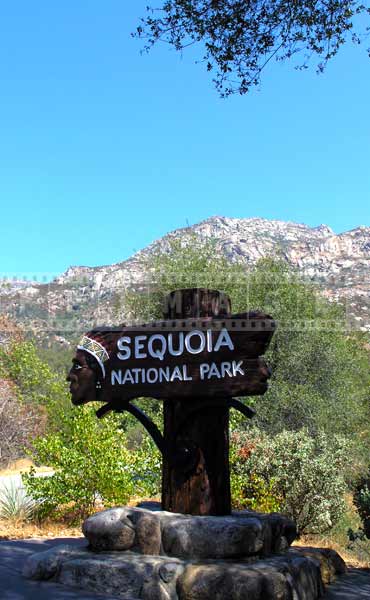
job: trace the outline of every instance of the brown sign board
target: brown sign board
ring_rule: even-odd
[[[268,346],[275,329],[274,319],[260,313],[243,313],[224,317],[191,318],[159,321],[145,325],[94,330],[84,335],[77,349],[94,357],[100,366],[99,391],[96,399],[106,402],[146,397],[161,399],[212,398],[263,394],[266,390],[270,371],[262,357]]]

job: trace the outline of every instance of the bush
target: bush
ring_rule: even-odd
[[[344,495],[347,487],[343,476],[345,462],[348,458],[348,444],[343,437],[335,436],[329,440],[322,432],[312,438],[305,429],[294,433],[286,431],[272,437],[259,430],[249,430],[248,434],[234,433],[231,440],[236,447],[233,451],[238,455],[238,461],[232,461],[232,478],[244,478],[246,492],[252,481],[252,488],[257,481],[259,486],[267,496],[270,505],[273,499],[278,507],[296,522],[299,534],[320,533],[327,531],[335,524],[345,510]],[[256,502],[256,509],[263,507]]]
[[[45,437],[36,439],[31,455],[34,462],[48,465],[55,469],[55,475],[48,477],[37,477],[34,469],[23,478],[27,491],[34,500],[43,501],[43,517],[58,509],[62,514],[71,511],[79,516],[85,516],[91,513],[98,502],[107,506],[127,503],[131,496],[148,493],[153,494],[154,490],[158,489],[160,464],[158,455],[148,441],[142,448],[135,452],[131,452],[127,449],[125,436],[120,428],[119,416],[111,415],[99,422],[91,407],[78,407],[70,410],[60,417],[63,421],[61,431],[51,433]]]
[[[8,486],[3,487],[0,492],[0,518],[11,520],[29,520],[36,516],[40,505],[27,495],[24,489],[11,482]]]
[[[248,509],[260,512],[279,512],[281,509],[282,500],[279,496],[275,488],[275,483],[272,479],[268,484],[261,478],[252,473],[247,480],[244,475],[233,473],[231,477],[231,491],[233,508],[241,510]]]
[[[367,461],[370,446],[369,411],[369,388],[370,384],[369,355],[365,333],[348,331],[344,309],[337,303],[330,302],[321,295],[319,287],[304,280],[279,257],[261,259],[252,267],[240,262],[230,262],[226,249],[216,239],[208,240],[189,234],[180,240],[170,237],[161,251],[137,258],[150,283],[147,287],[129,291],[117,300],[116,313],[117,322],[131,317],[141,320],[161,319],[164,295],[174,289],[185,287],[209,287],[221,290],[230,295],[233,312],[259,310],[272,315],[279,324],[265,358],[273,371],[266,395],[248,399],[248,403],[254,406],[259,427],[272,435],[288,430],[297,431],[306,427],[313,437],[321,430],[330,436],[338,434],[357,439],[356,455],[352,461],[352,479],[357,478]],[[232,413],[232,419],[241,422],[241,418]]]
[[[354,495],[354,502],[359,514],[363,524],[364,528],[365,535],[370,539],[370,477],[360,479],[356,487]]]

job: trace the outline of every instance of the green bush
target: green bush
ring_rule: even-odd
[[[330,529],[345,511],[344,495],[346,490],[346,485],[343,474],[345,461],[348,460],[348,445],[344,437],[334,436],[330,439],[321,433],[314,437],[310,436],[306,430],[291,432],[286,431],[270,437],[262,431],[253,428],[247,434],[237,433],[233,435],[232,440],[238,459],[232,463],[233,478],[244,478],[247,491],[249,482],[255,480],[264,482],[264,490],[279,504],[279,508],[296,522],[299,534],[321,533]]]
[[[139,450],[130,452],[127,448],[124,432],[120,428],[119,416],[111,415],[100,421],[96,418],[92,406],[71,409],[60,416],[62,428],[59,432],[53,432],[46,436],[35,440],[33,444],[32,459],[38,464],[45,464],[54,468],[55,474],[49,477],[37,477],[35,470],[22,477],[29,495],[36,501],[42,501],[43,517],[56,510],[67,513],[72,510],[76,515],[84,516],[92,512],[98,502],[106,506],[127,503],[131,496],[144,495],[152,495],[158,489],[160,465],[158,454],[148,440]]]
[[[354,481],[366,466],[370,448],[369,391],[370,382],[369,359],[365,333],[348,331],[344,309],[337,303],[331,303],[321,295],[319,287],[304,280],[282,260],[269,258],[260,259],[252,268],[240,262],[230,262],[217,240],[205,240],[190,234],[180,240],[173,238],[168,240],[165,249],[140,259],[142,268],[151,283],[146,289],[131,290],[117,300],[116,319],[123,320],[133,317],[141,320],[162,318],[163,301],[165,294],[172,290],[185,287],[208,287],[222,290],[231,296],[232,312],[260,310],[273,316],[279,324],[265,358],[273,370],[268,392],[263,396],[248,399],[248,403],[254,406],[259,427],[272,435],[288,430],[297,431],[306,427],[313,437],[321,430],[331,436],[339,434],[357,438],[356,455],[352,455],[351,476]],[[244,427],[241,417],[232,412],[232,421],[240,428]]]
[[[260,512],[264,512],[268,513],[280,511],[282,502],[276,490],[274,481],[272,480],[267,484],[262,478],[252,474],[247,478],[243,475],[234,472],[231,476],[231,491],[233,508],[240,510],[249,509]]]
[[[357,509],[363,524],[365,534],[370,540],[370,477],[362,478],[358,483],[355,490],[354,497],[354,503]]]

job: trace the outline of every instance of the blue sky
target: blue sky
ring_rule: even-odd
[[[253,90],[248,96],[220,100],[202,64],[194,64],[195,50],[181,56],[164,45],[147,55],[140,55],[141,43],[129,37],[149,1],[93,0],[55,2],[15,0],[0,5],[0,244],[0,274],[57,274],[72,264],[95,265],[118,262],[170,230],[192,224],[213,215],[241,217],[256,216],[301,222],[314,226],[324,222],[339,232],[370,223],[370,63],[364,47],[346,46],[322,76],[317,76],[314,69],[299,73],[286,64],[272,64],[265,73],[261,88]]]

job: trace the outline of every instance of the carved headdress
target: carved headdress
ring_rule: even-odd
[[[102,326],[94,329],[84,334],[78,344],[77,349],[87,352],[96,360],[100,367],[104,380],[106,373],[105,364],[110,358],[117,348],[117,341],[126,325],[122,324],[116,327]]]
[[[101,369],[104,379],[105,377],[105,369],[104,364],[109,358],[109,354],[107,350],[101,342],[103,342],[104,338],[100,339],[99,332],[92,331],[82,337],[77,346],[77,350],[82,350],[88,353],[95,358]]]

